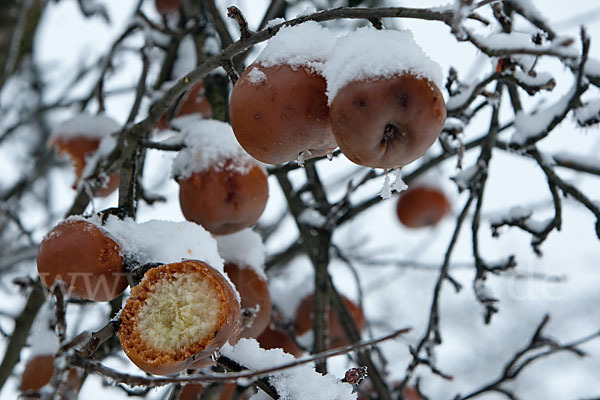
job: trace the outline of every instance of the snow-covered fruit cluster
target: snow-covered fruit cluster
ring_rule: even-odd
[[[257,160],[267,163],[276,164],[318,156],[330,153],[337,147],[352,161],[360,165],[375,168],[398,168],[417,159],[430,147],[442,131],[446,115],[445,101],[440,91],[442,76],[440,67],[425,55],[408,31],[378,30],[371,28],[361,28],[340,38],[318,23],[310,21],[296,26],[284,27],[272,38],[254,63],[247,67],[233,88],[230,101],[230,118],[235,135],[242,147]]]
[[[141,369],[154,374],[170,374],[192,367],[199,367],[211,362],[209,357],[228,341],[236,342],[240,337],[257,337],[270,322],[271,308],[270,295],[262,267],[264,263],[264,248],[259,235],[249,229],[230,235],[214,238],[199,225],[189,222],[150,221],[142,223],[109,215],[108,217],[96,216],[89,218],[71,217],[60,223],[47,234],[41,244],[37,260],[39,275],[45,286],[52,289],[58,281],[64,281],[68,295],[95,301],[107,301],[118,297],[129,285],[128,274],[135,273],[136,269],[148,269],[140,283],[134,286],[123,310],[119,335],[123,349],[129,358]],[[242,310],[246,310],[250,317],[242,319]]]
[[[113,215],[98,215],[89,218],[71,217],[60,223],[46,235],[40,247],[37,264],[43,284],[51,289],[58,280],[65,282],[68,295],[99,301],[113,300],[128,287],[130,278],[139,270],[145,271],[140,283],[134,284],[121,313],[121,322],[118,334],[123,351],[136,366],[149,373],[162,375],[173,374],[188,369],[198,369],[214,364],[213,353],[220,351],[233,359],[258,362],[248,367],[258,369],[272,366],[274,362],[286,363],[304,352],[290,335],[271,325],[271,299],[263,267],[265,258],[264,246],[259,235],[248,228],[233,234],[214,237],[201,226],[191,222],[148,221],[140,224],[129,218],[121,219]],[[293,386],[301,379],[327,380],[328,390],[332,390],[332,398],[346,399],[355,398],[350,385],[341,383],[330,376],[320,376],[309,365],[273,376],[273,383],[281,393],[289,392],[292,399],[308,389]],[[296,312],[295,330],[297,336],[309,331],[312,324],[312,300],[310,296],[300,302]],[[331,347],[348,344],[334,315],[330,313]],[[344,297],[344,301],[360,330],[364,325],[364,316],[360,307]],[[202,391],[202,387],[190,386],[184,393]],[[321,383],[313,386],[323,391]]]

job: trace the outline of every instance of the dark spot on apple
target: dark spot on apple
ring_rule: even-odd
[[[402,93],[396,95],[395,98],[396,103],[402,107],[405,108],[408,106],[409,98],[410,97],[406,94]]]

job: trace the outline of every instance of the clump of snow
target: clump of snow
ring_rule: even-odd
[[[316,72],[322,72],[324,63],[332,51],[336,42],[336,38],[334,34],[326,28],[313,21],[309,21],[298,25],[282,27],[276,35],[268,41],[267,45],[255,61],[266,67],[270,67],[283,64],[287,64],[294,68],[304,66]]]
[[[553,77],[550,73],[546,72],[536,73],[532,75],[524,72],[518,68],[514,73],[514,77],[519,81],[527,85],[532,86],[537,86],[543,89],[552,89],[555,85],[555,81]]]
[[[327,222],[327,218],[323,215],[317,210],[310,208],[306,208],[308,209],[303,210],[299,216],[299,222],[312,227],[319,228],[324,226]]]
[[[267,78],[266,74],[255,67],[254,66],[247,75],[247,78],[249,82],[253,85],[258,85],[266,81],[268,79]]]
[[[82,113],[58,125],[52,132],[51,139],[59,137],[64,138],[69,138],[82,136],[92,138],[102,138],[120,129],[120,125],[113,119],[103,114],[91,115],[93,114]]]
[[[187,259],[203,261],[223,273],[223,261],[218,252],[216,239],[200,225],[187,221],[177,222],[157,220],[152,220],[139,224],[130,218],[120,219],[115,216],[109,215],[103,225],[99,216],[92,217],[83,220],[96,224],[109,234],[120,246],[122,255],[133,258],[141,264],[152,263],[172,263]],[[83,219],[82,217],[74,216],[69,219]]]
[[[572,97],[576,90],[576,84],[564,96],[555,103],[548,107],[539,111],[534,114],[528,114],[521,111],[516,115],[514,124],[515,130],[510,141],[520,146],[524,144],[531,138],[534,138],[542,134],[550,125],[554,119],[564,114],[568,109]]]
[[[314,292],[314,278],[312,273],[303,274],[299,264],[295,264],[289,271],[278,271],[278,278],[269,280],[269,289],[273,303],[286,318],[291,320],[295,319],[296,310],[303,299]]]
[[[530,217],[533,213],[534,212],[530,209],[520,206],[514,206],[509,210],[509,214],[512,219],[515,220],[522,219],[526,219]]]
[[[221,235],[216,237],[219,254],[227,264],[229,262],[234,263],[240,267],[249,267],[255,270],[259,276],[266,280],[266,276],[264,271],[264,267],[266,252],[262,239],[259,234],[253,231],[249,227],[243,230],[229,235]]]
[[[353,385],[346,383],[342,383],[340,379],[331,374],[323,375],[316,372],[313,367],[308,364],[304,364],[273,373],[267,376],[267,380],[276,390],[282,400],[310,399],[315,400],[345,400],[356,399],[357,395],[353,391]],[[222,354],[253,370],[263,370],[295,362],[296,358],[280,349],[263,350],[256,340],[243,338],[234,346],[227,344],[220,350]]]
[[[588,59],[585,64],[584,68],[584,72],[587,76],[596,77],[600,77],[600,60],[593,58],[588,58]]]
[[[480,47],[486,48],[490,50],[500,51],[505,50],[528,50],[551,51],[560,55],[560,56],[574,58],[578,57],[578,51],[575,47],[564,45],[571,42],[571,39],[562,37],[556,39],[552,42],[546,43],[539,45],[535,44],[532,40],[531,34],[523,32],[515,32],[507,33],[501,32],[491,34],[487,36],[483,36],[475,33],[471,33],[472,40]]]
[[[380,78],[385,78],[404,73],[408,73],[431,80],[438,88],[443,87],[443,78],[440,66],[428,57],[414,39],[411,31],[379,30],[365,26],[341,38],[337,42],[330,57],[325,66],[324,75],[327,81],[327,93],[330,104],[337,92],[349,82]]]
[[[189,177],[193,172],[201,172],[213,168],[218,171],[223,169],[246,173],[253,165],[257,165],[254,159],[244,151],[237,141],[230,125],[221,121],[204,119],[200,114],[192,114],[172,119],[171,124],[182,133],[184,143],[186,147],[180,151],[173,161],[172,168],[172,175],[181,178]]]
[[[457,93],[450,97],[446,103],[447,109],[450,112],[457,109],[463,107],[465,103],[469,100],[473,93],[473,92],[477,86],[474,82],[473,84],[461,84]]]
[[[480,166],[476,165],[471,166],[471,167],[464,169],[458,173],[454,177],[450,178],[455,181],[460,190],[464,190],[468,188],[472,180],[475,176],[480,170]]]
[[[574,109],[575,118],[580,125],[589,125],[600,121],[600,99],[595,99],[580,107]]]
[[[510,208],[510,209],[503,213],[499,213],[491,217],[490,218],[490,223],[494,225],[500,225],[508,222],[519,221],[525,220],[529,218],[533,215],[533,211],[528,208],[520,206],[515,206]]]
[[[53,355],[59,350],[59,340],[53,329],[50,327],[55,317],[53,309],[51,307],[49,302],[46,302],[40,310],[34,321],[28,341],[30,343],[31,357],[42,355]]]
[[[600,170],[600,157],[596,156],[586,156],[579,153],[561,152],[554,155],[553,158],[556,162],[567,164],[576,163],[585,167],[591,170]]]
[[[448,131],[459,133],[463,133],[465,125],[463,121],[461,119],[452,117],[448,117],[445,121],[443,130]]]

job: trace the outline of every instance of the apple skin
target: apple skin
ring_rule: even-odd
[[[292,68],[286,64],[268,67],[255,63],[247,67],[233,88],[230,100],[230,116],[232,128],[239,143],[249,154],[258,160],[270,164],[279,164],[298,159],[299,154],[308,150],[310,155],[304,153],[305,158],[323,155],[334,150],[337,146],[329,122],[329,111],[326,94],[326,81],[322,76],[302,66]],[[264,80],[255,80],[249,78],[249,74],[264,74]]]
[[[54,372],[54,355],[50,354],[42,354],[32,357],[27,363],[21,378],[21,384],[20,389],[24,392],[30,390],[38,390],[50,382],[51,379]],[[75,391],[75,392],[79,390],[81,383],[80,377],[76,370],[75,369],[68,371],[67,380],[67,384],[71,390]]]
[[[181,1],[179,0],[155,0],[155,7],[159,14],[164,15],[168,15],[166,14],[177,12],[179,9]]]
[[[295,327],[297,337],[313,329],[314,295],[311,294],[303,299],[300,303],[296,311]],[[347,338],[344,330],[333,310],[330,307],[328,316],[329,326],[328,338],[329,344],[329,349],[346,346],[351,344]],[[364,329],[365,321],[364,315],[360,307],[355,303],[343,295],[342,299],[350,314],[359,332]]]
[[[437,188],[428,186],[415,186],[400,194],[396,208],[397,215],[401,223],[408,228],[419,228],[436,225],[444,216],[448,214],[451,208],[450,204],[444,192]]]
[[[260,347],[267,350],[276,348],[280,348],[285,352],[294,355],[295,357],[299,357],[303,355],[303,350],[299,347],[294,342],[286,333],[278,329],[267,326],[265,330],[257,337]]]
[[[331,103],[330,120],[333,133],[342,153],[349,159],[359,165],[375,168],[392,168],[401,167],[413,161],[425,153],[441,133],[446,115],[446,109],[442,93],[431,81],[411,74],[401,74],[386,78],[381,78],[358,81],[352,81],[341,88],[337,93]]]
[[[227,274],[235,286],[241,298],[241,306],[242,310],[258,306],[259,308],[250,326],[241,328],[240,335],[241,338],[254,338],[260,335],[269,324],[271,317],[272,304],[267,282],[256,273],[251,267],[241,266],[234,263],[226,263],[224,269]]]
[[[47,288],[51,288],[58,279],[65,281],[70,295],[94,301],[109,301],[115,298],[127,288],[128,284],[119,245],[113,240],[99,227],[87,221],[75,219],[69,219],[58,224],[47,234],[40,245],[37,258],[37,268],[42,282]]]
[[[190,177],[177,179],[180,186],[179,199],[182,212],[186,219],[201,225],[210,232],[219,235],[233,233],[255,224],[264,211],[268,198],[268,188],[267,177],[263,169],[257,165],[252,165],[247,173],[241,173],[226,167],[218,171],[213,168],[200,172],[193,173]]]

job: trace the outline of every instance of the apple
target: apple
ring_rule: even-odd
[[[260,161],[271,164],[278,164],[302,158],[308,158],[323,155],[332,151],[337,147],[329,122],[329,111],[326,94],[326,82],[322,75],[306,67],[300,66],[295,67],[285,64],[267,67],[255,62],[245,69],[232,90],[230,101],[230,115],[232,127],[239,143],[250,155]]]
[[[224,267],[225,271],[235,286],[241,298],[241,306],[242,310],[249,310],[256,309],[254,316],[248,326],[242,326],[240,333],[240,337],[251,338],[259,336],[270,323],[272,304],[267,281],[262,277],[252,268],[248,266],[242,266],[235,263],[226,263]]]
[[[166,15],[172,13],[178,12],[179,10],[180,5],[181,1],[179,0],[155,0],[155,6],[158,13],[162,15]]]
[[[401,223],[408,228],[418,228],[436,225],[450,210],[450,204],[445,194],[441,189],[431,186],[422,185],[409,188],[399,196],[396,209],[397,215]]]
[[[427,79],[410,73],[401,73],[394,76],[351,81],[340,89],[331,103],[330,120],[333,133],[342,153],[353,162],[360,165],[375,168],[399,168],[420,157],[435,142],[442,130],[446,115],[446,109],[442,94],[437,86]]]
[[[37,257],[37,266],[39,275],[43,284],[48,288],[52,288],[57,280],[66,282],[68,294],[78,297],[95,301],[109,301],[121,294],[128,287],[120,246],[100,227],[79,217],[74,217],[61,222],[57,225],[45,236],[40,245]]]
[[[203,119],[198,113],[173,119],[172,125],[180,130],[185,146],[173,160],[172,175],[179,184],[179,201],[182,213],[187,220],[197,223],[213,234],[222,235],[236,232],[255,224],[264,210],[268,197],[268,188],[267,175],[264,167],[246,153],[236,140],[230,125],[220,121]]]
[[[121,345],[128,358],[141,369],[151,374],[170,375],[192,367],[197,362],[208,359],[226,343],[231,340],[235,341],[240,329],[241,319],[240,303],[232,286],[219,271],[204,262],[196,260],[186,260],[149,269],[139,284],[133,287],[121,314],[121,323],[118,334]]]
[[[32,357],[27,363],[21,378],[20,390],[24,392],[30,390],[38,390],[50,382],[51,379],[54,372],[54,355],[50,354],[40,354]],[[81,380],[79,375],[75,369],[73,369],[68,372],[66,385],[67,384],[71,390],[77,392],[81,384]]]

